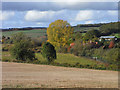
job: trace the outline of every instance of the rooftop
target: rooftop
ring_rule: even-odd
[[[115,38],[115,36],[102,36],[99,38]]]

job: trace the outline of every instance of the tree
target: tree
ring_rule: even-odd
[[[120,29],[119,28],[120,22],[113,22],[115,23],[110,23],[100,26],[100,31],[102,35],[111,35],[113,33],[120,33]]]
[[[42,48],[42,56],[47,59],[50,64],[55,58],[56,60],[56,51],[54,47],[51,43],[48,42],[44,43],[44,44]]]
[[[100,36],[100,32],[97,30],[91,30],[87,32],[84,37],[86,41],[87,40],[91,40],[96,37],[99,37]]]
[[[20,32],[19,33],[13,34],[11,38],[13,41],[13,43],[15,43],[19,42],[23,40],[31,41],[31,38],[25,35],[24,33]]]
[[[33,51],[32,50],[32,44],[30,40],[26,38],[28,37],[23,34],[19,33],[17,33],[16,36],[20,36],[15,38],[20,38],[15,40],[19,40],[19,43],[18,41],[14,41],[14,43],[12,44],[14,44],[10,50],[12,56],[16,58],[17,60],[21,60],[25,61],[30,60],[34,60],[35,59],[35,55]],[[21,40],[19,39],[21,38]],[[23,37],[24,36],[26,37]]]
[[[70,44],[69,41],[69,39],[73,37],[73,29],[67,21],[60,20],[56,20],[56,21],[51,23],[47,29],[48,40],[51,44],[55,46],[55,48],[62,47],[66,46],[66,45]]]
[[[73,35],[73,39],[75,39],[75,41],[78,40],[82,39],[82,33],[78,32],[77,32]]]

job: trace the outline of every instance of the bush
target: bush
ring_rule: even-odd
[[[83,45],[80,43],[76,43],[73,49],[73,54],[77,56],[84,56],[88,57],[92,56],[93,53],[93,49],[92,49],[94,45],[92,44]]]
[[[118,64],[120,61],[119,62],[120,54],[120,49],[118,48],[104,49],[100,48],[98,49],[94,49],[93,54],[93,56],[98,57],[98,59],[99,59],[104,62],[107,63],[113,64],[111,63]]]
[[[15,37],[17,38],[14,42],[14,45],[10,48],[10,52],[12,56],[16,58],[18,60],[26,61],[30,61],[35,59],[35,54],[32,50],[32,44],[30,40],[30,39],[27,38],[27,36],[23,35],[21,33],[16,35],[20,37]],[[26,36],[24,38],[21,36]],[[19,42],[17,41],[16,40],[19,39]],[[21,41],[20,39],[21,37]]]
[[[44,44],[42,48],[42,56],[47,59],[50,64],[55,58],[56,60],[56,51],[54,47],[51,43],[48,42],[44,43]]]
[[[76,41],[75,44],[75,46],[73,48],[73,54],[77,56],[81,56],[84,52],[83,51],[84,47],[80,41]]]
[[[120,48],[120,42],[119,42],[115,44],[114,47],[115,48]]]
[[[14,45],[10,50],[12,56],[13,56],[18,60],[24,60],[22,61],[33,60],[35,57],[35,55],[31,49],[30,44],[30,43],[26,41],[22,41],[18,43],[15,43]]]

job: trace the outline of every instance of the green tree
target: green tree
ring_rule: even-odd
[[[47,29],[48,40],[51,44],[55,46],[55,48],[62,47],[66,46],[66,45],[70,44],[69,41],[69,39],[73,37],[73,29],[67,21],[60,20],[56,20],[56,21],[51,23]]]
[[[77,32],[73,35],[73,39],[75,39],[75,41],[78,40],[82,39],[82,33],[78,32]]]
[[[16,58],[17,60],[21,60],[25,61],[30,60],[34,60],[35,59],[35,55],[33,51],[32,50],[32,44],[30,40],[26,38],[28,37],[23,34],[19,33],[17,33],[16,36],[20,36],[16,38],[20,38],[15,40],[13,44],[15,44],[11,47],[10,51],[12,56]],[[16,40],[19,40],[19,42],[17,41]],[[24,35],[24,39],[23,37]],[[21,38],[21,40],[19,39]]]
[[[91,40],[96,37],[99,37],[100,36],[100,32],[97,30],[91,30],[87,32],[84,37],[85,40]]]
[[[109,35],[113,33],[120,33],[120,29],[119,28],[120,22],[113,22],[115,23],[111,23],[100,26],[100,31],[102,35]]]
[[[47,59],[50,64],[55,58],[56,60],[56,51],[54,47],[51,43],[48,42],[44,43],[44,44],[42,48],[42,56]]]

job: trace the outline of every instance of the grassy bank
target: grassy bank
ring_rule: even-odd
[[[52,61],[51,65],[58,66],[70,67],[83,68],[93,69],[106,70],[117,70],[117,66],[115,65],[110,65],[102,63],[101,62],[86,58],[82,57],[78,57],[71,54],[67,54],[57,53],[57,58],[53,63]],[[41,64],[48,64],[47,60],[43,58],[41,54],[40,53],[36,53],[35,55],[37,59],[33,61],[24,62],[16,60],[15,58],[11,57],[10,53],[6,51],[2,53],[2,60],[6,62],[15,62],[26,63]]]

